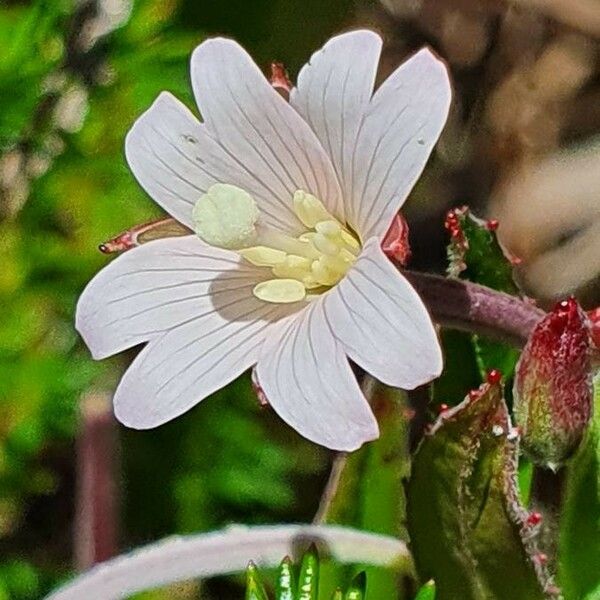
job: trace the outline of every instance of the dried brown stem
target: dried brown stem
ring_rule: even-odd
[[[75,563],[78,570],[84,570],[117,554],[118,550],[118,523],[117,436],[112,410],[110,396],[97,392],[88,394],[82,400],[80,433],[77,446],[77,473],[76,520],[74,544]]]
[[[532,329],[545,314],[542,310],[528,302],[483,286],[460,280],[446,278],[439,276],[409,271],[403,273],[415,288],[428,308],[434,320],[441,326],[480,334],[519,347],[523,347]]]

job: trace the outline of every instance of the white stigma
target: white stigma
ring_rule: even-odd
[[[259,215],[258,207],[251,195],[244,190],[233,185],[217,183],[210,187],[204,195],[196,202],[192,214],[196,234],[208,244],[227,249],[239,249],[252,245],[256,239],[256,225]]]

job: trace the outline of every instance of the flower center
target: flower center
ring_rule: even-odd
[[[311,298],[337,284],[355,261],[361,246],[356,237],[327,210],[318,198],[301,190],[295,192],[293,198],[294,211],[307,230],[296,238],[271,229],[260,223],[258,210],[253,197],[244,190],[230,184],[214,184],[197,202],[192,213],[197,235],[208,244],[237,251],[247,261],[257,266],[269,268],[275,277],[255,285],[253,292],[256,297],[268,302],[279,303],[289,303]]]

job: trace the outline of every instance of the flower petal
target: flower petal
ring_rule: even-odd
[[[359,233],[363,241],[375,236],[382,240],[390,225],[393,217],[401,207],[421,173],[446,121],[451,99],[451,89],[446,67],[428,49],[420,51],[398,68],[381,86],[373,96],[360,124],[355,146],[348,161],[352,175],[345,182],[344,194],[348,199],[346,210],[348,223]]]
[[[128,251],[117,258],[106,267],[89,283],[79,300],[76,315],[76,326],[96,359],[103,358],[156,337],[182,323],[214,311],[227,295],[234,292],[240,295],[252,296],[252,288],[261,278],[261,270],[244,262],[235,253],[207,246],[194,235],[153,241]]]
[[[325,296],[323,303],[327,321],[350,358],[383,383],[405,389],[412,389],[437,377],[442,369],[442,358],[440,346],[430,318],[419,296],[408,282],[384,255],[376,238],[370,238],[357,261],[342,281]]]
[[[358,385],[342,349],[334,337],[325,318],[321,300],[317,298],[305,310],[282,321],[273,330],[264,346],[256,368],[258,381],[267,399],[279,416],[302,435],[312,441],[333,449],[349,451],[357,449],[365,442],[378,437],[378,426],[371,410]]]
[[[252,171],[246,162],[244,155],[231,154],[210,136],[205,126],[178,100],[164,91],[152,105],[136,122],[127,135],[125,147],[127,160],[137,180],[152,198],[174,217],[189,227],[193,228],[192,210],[198,199],[215,183],[230,183],[248,191],[256,200],[263,220],[266,224],[285,231],[297,229],[298,221],[291,208],[291,197],[283,204],[268,179],[264,181]]]
[[[322,49],[312,55],[311,59],[300,71],[296,87],[290,92],[290,103],[303,117],[315,132],[333,162],[343,191],[351,189],[352,170],[350,161],[361,122],[371,99],[382,43],[381,38],[374,32],[367,30],[357,30],[334,37],[325,44]]]
[[[143,429],[155,427],[180,415],[211,394],[229,383],[256,363],[267,332],[284,313],[282,306],[262,302],[246,292],[242,297],[237,289],[220,293],[220,307],[206,315],[201,313],[150,342],[134,361],[121,380],[114,397],[115,416],[124,424],[132,428]]]
[[[216,38],[203,43],[193,52],[191,68],[194,93],[210,136],[217,141],[225,153],[240,161],[240,168],[245,168],[271,193],[273,202],[277,201],[296,218],[292,210],[292,194],[300,189],[316,195],[334,215],[344,219],[341,191],[331,162],[314,133],[293,108],[275,91],[243,48],[230,39]],[[301,230],[300,223],[296,220],[295,234]]]

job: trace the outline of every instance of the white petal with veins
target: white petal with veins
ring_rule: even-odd
[[[332,449],[351,451],[378,436],[378,426],[371,410],[359,387],[342,348],[335,338],[323,313],[322,298],[314,299],[306,310],[282,321],[271,331],[263,347],[256,369],[256,375],[269,403],[283,420],[308,439]]]
[[[345,195],[352,189],[352,154],[361,123],[371,98],[382,44],[381,38],[374,32],[367,30],[357,30],[337,36],[328,41],[321,49],[313,54],[310,60],[301,70],[298,76],[297,87],[293,88],[290,95],[290,102],[312,127],[331,158]]]
[[[251,296],[254,285],[265,276],[261,270],[245,262],[235,253],[208,246],[193,235],[153,241],[128,251],[117,258],[92,279],[80,297],[76,313],[76,326],[96,359],[103,358],[152,339],[186,321],[213,312],[225,294],[237,293],[240,297]]]
[[[445,124],[451,100],[451,89],[445,65],[428,50],[424,49],[418,52],[394,71],[376,91],[365,113],[350,160],[352,172],[351,187],[343,191],[348,195],[347,215],[349,223],[357,230],[364,242],[372,236],[383,239],[394,217],[401,207],[424,168],[431,152]]]
[[[317,196],[324,202],[327,209],[340,219],[344,217],[341,191],[331,162],[313,131],[289,104],[275,91],[243,48],[230,39],[214,38],[203,43],[193,52],[191,65],[194,94],[210,135],[217,140],[226,153],[235,157],[269,189],[282,205],[282,210],[288,211],[296,219],[290,200],[296,190],[304,190]]]
[[[245,161],[230,153],[209,135],[207,128],[178,99],[163,91],[152,105],[136,122],[127,135],[125,149],[128,162],[137,180],[152,198],[174,217],[193,230],[194,226],[192,212],[196,202],[214,183],[225,183],[235,185],[245,190],[256,200],[264,224],[285,231],[294,231],[299,229],[298,220],[279,194],[280,190],[274,182],[262,179]]]
[[[211,394],[232,381],[256,362],[263,342],[277,320],[286,314],[286,307],[279,305],[265,303],[246,293],[240,295],[238,290],[226,291],[218,295],[217,308],[209,313],[202,313],[167,332],[149,343],[133,362],[118,385],[114,400],[115,414],[120,421],[131,428],[141,429],[155,427],[178,416]]]
[[[349,357],[376,378],[389,385],[411,390],[439,376],[442,368],[442,355],[435,331],[430,318],[418,294],[382,252],[377,238],[371,238],[365,246],[362,253],[344,279],[322,299],[327,322]]]

